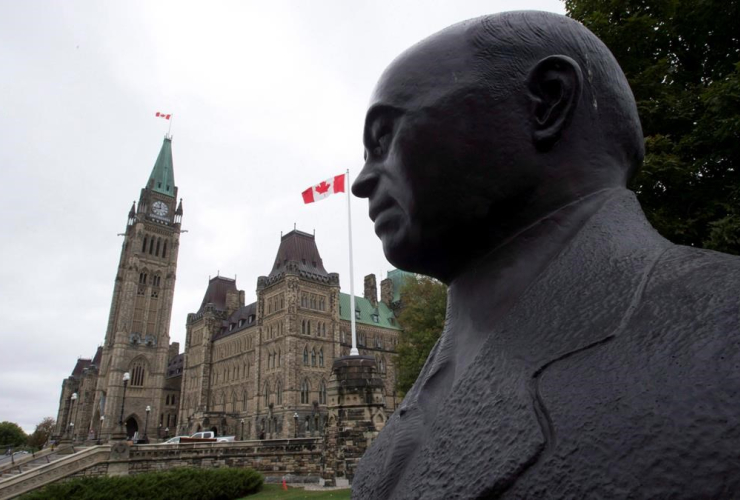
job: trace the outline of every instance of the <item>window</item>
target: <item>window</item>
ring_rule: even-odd
[[[146,284],[147,280],[147,274],[143,272],[141,272],[139,278],[139,283],[142,284]]]
[[[378,314],[374,314],[370,316],[372,317],[371,318],[374,323],[379,323],[379,316]]]
[[[303,364],[307,366],[308,364],[308,352],[307,347],[308,346],[304,347],[303,358]]]
[[[144,385],[144,367],[142,362],[136,362],[133,366],[131,370],[131,386],[140,387]]]
[[[269,383],[267,382],[265,382],[264,391],[264,406],[267,407],[269,406]]]
[[[280,367],[281,365],[281,351],[282,350],[278,349],[277,356],[277,366]]]
[[[301,385],[301,404],[308,404],[309,400],[309,387],[307,379],[304,379]]]
[[[306,322],[307,327],[306,330],[306,334],[309,335],[311,334],[311,322],[309,321]]]
[[[319,366],[322,367],[324,366],[324,358],[323,347],[319,352]]]
[[[165,240],[163,245],[162,256],[164,258],[166,258],[167,250],[167,241]]]
[[[238,324],[239,327],[242,327],[244,325],[245,321],[244,319],[239,319]]]
[[[326,385],[324,381],[322,379],[321,384],[319,391],[319,404],[326,404],[327,399],[326,396]]]
[[[143,243],[141,252],[144,253],[146,252],[147,244],[147,237],[145,236],[143,240]]]
[[[355,316],[356,320],[360,320],[361,319],[360,314],[360,310],[356,310],[355,312]]]
[[[311,366],[316,366],[316,353],[315,349],[312,349],[311,354]]]
[[[306,333],[306,324],[305,320],[302,320],[302,322],[301,333],[304,334]]]
[[[247,411],[248,399],[248,395],[247,391],[244,391],[243,395],[242,406],[242,410],[246,412]]]
[[[278,381],[276,389],[277,400],[277,404],[281,405],[283,404],[282,397],[282,385],[281,381]]]

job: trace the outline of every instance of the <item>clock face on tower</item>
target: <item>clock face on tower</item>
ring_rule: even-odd
[[[152,206],[152,210],[154,214],[162,217],[168,214],[168,208],[167,206],[164,202],[160,201],[155,201]]]

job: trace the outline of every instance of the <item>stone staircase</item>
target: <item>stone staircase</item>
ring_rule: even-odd
[[[0,500],[10,499],[64,478],[74,475],[98,464],[108,461],[110,454],[110,445],[102,445],[86,448],[74,448],[70,450],[59,448],[54,451],[47,450],[15,460],[14,464],[1,464],[0,469]]]

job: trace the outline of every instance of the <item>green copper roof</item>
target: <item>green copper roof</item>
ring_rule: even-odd
[[[401,330],[392,310],[385,304],[379,301],[377,308],[373,307],[369,300],[362,297],[355,296],[355,309],[360,312],[359,318],[355,319],[357,323],[383,327],[397,330]],[[351,321],[350,310],[350,294],[340,293],[340,319],[347,321]],[[372,316],[377,314],[378,323],[374,321]]]
[[[393,283],[393,302],[398,302],[400,299],[400,292],[405,280],[409,278],[414,276],[413,273],[409,273],[405,271],[398,269],[394,269],[387,272],[387,278],[391,279]]]
[[[174,197],[175,188],[172,156],[171,143],[171,138],[165,137],[164,141],[149,179],[148,185],[154,191],[169,196]]]

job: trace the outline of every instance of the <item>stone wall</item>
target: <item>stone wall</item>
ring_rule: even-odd
[[[128,460],[128,473],[132,474],[173,469],[179,467],[213,468],[227,467],[251,468],[268,477],[298,476],[317,478],[321,476],[323,443],[321,438],[299,438],[263,441],[246,441],[231,443],[189,443],[177,445],[137,445],[130,448]]]

